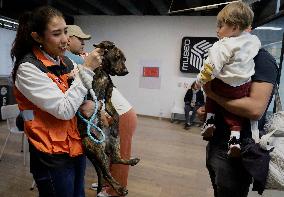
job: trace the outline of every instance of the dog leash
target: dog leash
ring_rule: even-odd
[[[77,112],[79,116],[87,125],[87,134],[89,138],[93,141],[98,144],[100,144],[105,141],[105,135],[103,131],[98,126],[93,123],[96,117],[98,110],[98,104],[97,97],[96,97],[94,92],[92,88],[90,91],[90,92],[94,100],[95,104],[95,110],[90,119],[85,119],[79,111]],[[98,140],[94,138],[91,134],[91,130],[92,126],[94,128],[101,134],[102,138],[101,140]]]
[[[94,112],[89,120],[84,118],[80,112],[78,111],[77,113],[80,118],[87,124],[87,134],[90,139],[97,144],[100,144],[105,141],[105,135],[103,131],[98,126],[93,123],[96,117],[98,110],[98,101],[96,96],[95,93],[86,77],[84,76],[84,72],[80,66],[81,65],[78,65],[79,73],[81,76],[82,81],[87,87],[92,97],[95,104],[95,108]],[[91,129],[92,127],[98,131],[101,134],[102,138],[101,140],[98,140],[94,138],[91,134]]]

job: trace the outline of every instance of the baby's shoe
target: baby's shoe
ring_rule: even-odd
[[[229,149],[227,154],[231,157],[240,157],[241,151],[240,143],[240,139],[238,139],[234,136],[232,136],[229,141],[228,144]]]
[[[212,117],[205,121],[202,128],[201,129],[201,136],[203,136],[205,138],[209,138],[213,136],[213,132],[214,132],[216,128],[214,122],[214,118],[212,115]]]

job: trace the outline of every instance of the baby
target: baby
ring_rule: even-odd
[[[257,54],[261,46],[259,39],[255,36],[249,33],[254,16],[253,12],[247,4],[239,1],[231,3],[224,7],[217,15],[217,35],[219,39],[209,50],[208,57],[205,61],[196,81],[199,86],[201,86],[212,80],[211,87],[214,92],[219,95],[228,98],[235,99],[247,96],[249,93],[251,77],[254,73],[254,68],[255,64],[253,59]],[[230,113],[209,98],[207,96],[205,105],[206,113],[206,120],[203,126],[201,134],[204,136],[212,136],[215,129],[214,120],[216,110],[222,111],[226,123],[229,127],[231,132],[228,144],[229,149],[228,154],[233,157],[236,157],[240,155],[240,131],[241,131],[244,118],[238,116]]]

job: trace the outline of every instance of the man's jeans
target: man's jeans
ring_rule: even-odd
[[[86,156],[78,156],[76,160],[70,164],[60,168],[49,168],[45,170],[36,170],[33,172],[33,176],[39,191],[39,197],[85,197],[84,184],[84,178],[86,166]]]
[[[185,115],[185,123],[189,125],[192,124],[195,118],[197,109],[199,108],[198,106],[194,107],[192,107],[189,105],[185,105],[184,109]],[[189,114],[191,110],[192,112],[192,113],[190,116]]]
[[[206,166],[208,170],[214,191],[214,197],[248,197],[249,188],[252,178],[245,169],[242,164],[241,159],[234,159],[229,157],[227,153],[227,146],[216,145],[209,142],[206,148]]]

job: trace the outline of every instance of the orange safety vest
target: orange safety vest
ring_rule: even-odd
[[[42,110],[31,102],[15,87],[14,91],[17,103],[21,111],[28,110],[33,110],[33,120],[25,120],[24,129],[30,143],[32,143],[36,149],[45,153],[54,154],[60,154],[67,153],[72,157],[77,156],[83,153],[83,149],[81,140],[77,126],[77,120],[76,116],[69,120],[62,120],[58,119],[52,115]],[[39,49],[35,48],[33,50],[33,55],[29,54],[22,62],[30,62],[34,64],[38,67],[46,67],[54,65],[54,63],[45,57],[43,53]],[[58,77],[47,70],[46,71],[47,76],[52,79],[54,83],[56,83],[58,87],[63,93],[66,92],[69,87],[67,82],[68,74],[64,74]],[[61,58],[61,62],[65,67],[66,65]]]

